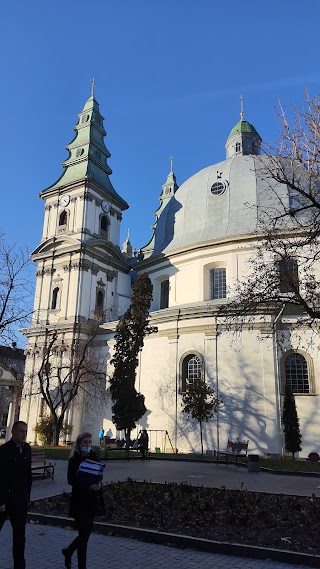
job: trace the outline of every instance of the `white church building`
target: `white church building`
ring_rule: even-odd
[[[147,411],[137,425],[137,433],[142,427],[150,431],[151,447],[162,446],[165,431],[174,448],[181,452],[200,452],[199,424],[181,412],[182,397],[189,383],[202,376],[223,401],[217,415],[204,425],[204,449],[225,449],[229,437],[249,440],[249,451],[277,455],[284,453],[281,414],[285,382],[289,382],[294,393],[299,417],[303,448],[299,456],[306,457],[310,451],[318,451],[320,372],[318,352],[311,342],[307,351],[295,335],[293,318],[282,330],[283,315],[267,314],[262,322],[258,319],[250,329],[243,329],[237,339],[225,330],[219,306],[227,302],[235,282],[246,278],[248,260],[255,250],[257,225],[256,207],[262,207],[266,198],[266,187],[259,173],[262,166],[259,156],[261,139],[257,131],[243,116],[226,140],[226,160],[204,168],[178,187],[172,168],[162,189],[153,234],[148,244],[135,253],[128,238],[120,249],[120,229],[122,213],[129,206],[114,188],[110,180],[109,154],[104,141],[106,133],[97,101],[93,93],[79,114],[73,141],[67,147],[70,156],[63,162],[64,171],[58,180],[39,194],[44,203],[44,221],[41,241],[31,256],[38,267],[33,320],[25,334],[28,340],[26,351],[26,386],[20,417],[28,423],[29,441],[36,442],[33,426],[45,411],[41,397],[30,396],[30,382],[40,362],[45,333],[56,330],[66,354],[75,337],[75,326],[81,322],[83,335],[89,333],[96,309],[100,309],[106,315],[99,328],[99,347],[106,359],[106,380],[112,373],[110,362],[114,345],[114,334],[118,319],[130,304],[132,283],[138,274],[147,272],[153,284],[150,324],[158,330],[146,337],[137,370],[136,389],[144,394]],[[68,411],[67,422],[73,425],[73,440],[80,431],[90,430],[96,439],[100,424],[107,431],[117,434],[111,419],[111,399],[102,405],[98,402],[94,413],[86,412],[86,406],[73,403]]]

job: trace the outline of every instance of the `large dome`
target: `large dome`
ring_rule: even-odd
[[[155,243],[154,254],[171,251],[178,248],[182,248],[216,239],[251,233],[257,231],[257,208],[270,205],[270,183],[275,190],[277,185],[273,180],[265,180],[264,158],[253,154],[249,155],[234,154],[231,158],[203,169],[183,183],[169,202],[159,217],[155,233]],[[276,193],[286,191],[285,187],[278,187]]]

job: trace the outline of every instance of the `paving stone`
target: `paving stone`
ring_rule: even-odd
[[[209,568],[230,569],[298,569],[295,565],[215,554],[185,549],[178,549],[161,545],[141,542],[133,539],[92,534],[88,548],[88,569],[158,569],[163,566],[167,569],[205,569]],[[32,524],[27,524],[26,563],[26,569],[56,569],[64,567],[61,549],[69,543],[77,533],[73,531],[62,528]],[[13,565],[11,555],[11,526],[7,520],[0,534],[0,549],[1,569],[12,569]],[[76,555],[73,559],[73,569],[77,566]]]

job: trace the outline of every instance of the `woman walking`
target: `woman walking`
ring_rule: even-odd
[[[81,463],[87,459],[99,461],[97,454],[92,449],[92,437],[90,433],[84,432],[77,437],[72,450],[68,464],[68,484],[72,486],[69,516],[74,518],[78,531],[78,535],[70,545],[62,550],[65,561],[65,568],[71,569],[71,561],[73,553],[77,550],[78,562],[78,569],[86,569],[87,544],[92,530],[94,517],[97,512],[98,493],[101,491],[101,484],[92,484],[86,483],[83,479],[78,479],[77,474]]]

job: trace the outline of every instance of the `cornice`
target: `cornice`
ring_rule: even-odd
[[[86,178],[84,179],[60,186],[51,190],[49,189],[39,193],[39,197],[47,202],[47,198],[53,198],[57,195],[57,201],[46,205],[50,205],[48,206],[58,205],[60,196],[66,193],[74,193],[73,198],[85,199],[90,201],[97,200],[97,196],[91,193],[90,190],[96,193],[101,200],[106,199],[116,206],[122,211],[128,209],[128,205],[126,201],[110,192],[106,189],[101,187],[93,181]],[[121,215],[121,213],[115,210],[116,213]],[[77,194],[73,192],[80,190]]]
[[[239,251],[239,244],[244,244],[243,250],[251,248],[254,242],[258,243],[267,237],[264,232],[256,233],[248,233],[239,235],[235,235],[213,239],[198,243],[187,245],[171,250],[149,256],[147,259],[141,260],[134,264],[132,268],[138,271],[146,270],[150,266],[158,265],[164,262],[176,265],[180,263],[175,259],[180,256],[193,253],[197,253],[197,260],[199,257],[199,253],[203,252],[204,257],[206,251],[213,247],[222,247],[226,245],[233,245],[234,249],[231,248],[230,253]],[[285,232],[283,231],[279,234],[279,238],[282,237],[291,236],[293,232],[290,229]],[[306,232],[301,231],[301,235]],[[297,235],[296,231],[293,235]]]

